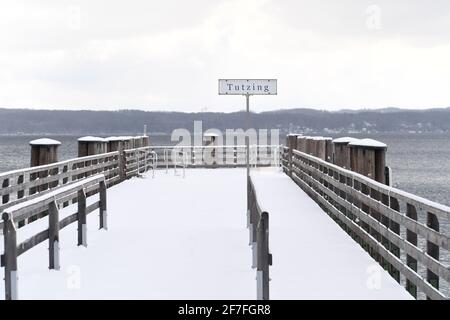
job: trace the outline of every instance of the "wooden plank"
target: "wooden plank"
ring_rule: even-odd
[[[74,175],[84,174],[93,171],[106,168],[110,165],[101,164],[93,165],[88,167],[80,168],[73,170],[48,176],[24,183],[14,185],[6,187],[0,189],[0,196],[9,194],[34,187],[40,186],[40,185],[52,183],[57,182],[62,179],[71,177]],[[110,171],[119,171],[115,169],[110,170],[106,170],[101,172],[106,174]]]
[[[86,211],[87,216],[90,212],[91,213],[96,210],[100,207],[100,202],[97,201],[97,202],[92,203],[91,205],[87,206]]]
[[[50,230],[46,229],[25,240],[21,243],[19,244],[17,249],[18,255],[19,256],[37,245],[41,243],[49,238],[49,231]]]
[[[60,230],[77,221],[78,217],[78,212],[75,213],[70,215],[63,219],[59,222],[60,226]]]

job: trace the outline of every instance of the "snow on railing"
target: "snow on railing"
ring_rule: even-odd
[[[15,170],[0,174],[0,212],[16,204],[37,196],[41,195],[61,187],[81,180],[93,175],[101,173],[105,175],[106,181],[108,187],[120,181],[119,172],[119,151],[96,155],[76,158],[51,164]]]
[[[450,252],[450,237],[445,229],[441,230],[439,225],[450,225],[450,208],[381,183],[363,175],[346,169],[300,151],[283,148],[282,162],[284,171],[291,176],[294,181],[329,213],[334,216],[348,233],[356,240],[400,283],[401,275],[406,279],[404,286],[416,298],[449,299],[440,286],[440,280],[450,284],[450,269],[447,261],[440,261],[440,248],[445,252]]]
[[[235,145],[231,146],[223,145],[209,145],[207,146],[154,146],[150,147],[159,155],[159,162],[161,166],[164,166],[167,172],[168,168],[174,166],[174,162],[172,156],[174,150],[180,150],[186,154],[186,168],[203,167],[246,167],[246,154],[247,150],[245,145]],[[251,162],[252,166],[279,166],[280,162],[279,155],[280,146],[276,145],[255,145],[250,147]]]
[[[107,210],[106,193],[107,186],[105,176],[101,174],[99,174],[60,188],[51,192],[15,205],[8,208],[2,214],[2,223],[4,242],[4,252],[1,257],[1,264],[5,272],[5,299],[10,300],[18,299],[18,285],[17,262],[18,257],[47,239],[49,240],[49,269],[60,270],[59,237],[59,231],[69,225],[77,221],[78,223],[78,245],[87,246],[87,230],[86,226],[87,222],[86,216],[99,208],[100,218],[99,224],[101,229],[107,229],[107,221],[106,214]],[[15,226],[21,221],[27,220],[33,217],[37,217],[31,223],[46,216],[47,215],[36,215],[36,213],[48,211],[48,229],[38,233],[18,244],[17,241],[17,234],[19,230]],[[70,215],[60,220],[59,215],[59,209],[60,205],[72,200],[77,199],[78,209],[76,213]],[[99,188],[99,200],[88,206],[86,204],[87,193]]]
[[[262,209],[258,201],[255,187],[250,175],[248,180],[247,191],[247,202],[248,206],[247,211],[247,226],[249,230],[249,241],[252,248],[252,268],[257,268],[257,300],[269,300],[269,266],[272,265],[272,256],[269,250],[269,216],[268,212]]]

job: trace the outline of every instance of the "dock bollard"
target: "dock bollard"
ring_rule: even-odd
[[[356,139],[347,144],[351,149],[350,154],[351,160],[350,162],[351,170],[369,177],[381,183],[385,184],[386,180],[385,172],[386,162],[385,157],[386,155],[387,145],[381,142],[371,139]]]
[[[33,167],[38,166],[45,165],[58,162],[58,149],[61,144],[59,141],[46,138],[30,141],[29,143],[31,147],[31,151],[30,166]],[[58,184],[58,180],[49,184],[44,184],[37,187],[30,191],[31,194],[38,192],[43,191],[49,188],[54,187]],[[44,178],[51,174],[48,170],[38,173],[40,174],[32,174],[31,179]]]
[[[350,170],[351,166],[350,163],[351,157],[350,152],[350,148],[348,144],[357,139],[350,137],[343,137],[332,140],[333,148],[333,164],[337,165],[346,169]]]
[[[87,137],[82,137],[78,139],[78,157],[83,157],[87,156],[100,154],[105,153],[108,151],[108,146],[109,140],[102,138],[98,137],[86,136]]]

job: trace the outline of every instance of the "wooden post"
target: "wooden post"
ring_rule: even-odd
[[[332,141],[333,145],[333,163],[337,165],[346,169],[351,169],[351,156],[350,152],[351,150],[348,144],[357,139],[355,139],[351,137],[343,137],[341,138],[337,138]]]
[[[78,246],[82,245],[86,247],[87,247],[87,227],[86,206],[86,195],[84,191],[85,190],[81,190],[79,191],[78,192]]]
[[[304,136],[298,136],[297,139],[297,150],[301,152],[305,152],[305,141],[306,141]]]
[[[396,222],[390,219],[389,222],[389,228],[395,233],[399,235],[400,235],[400,225]],[[400,205],[398,199],[393,197],[390,197],[390,207],[394,210],[400,212]],[[396,281],[400,283],[400,271],[393,266],[391,264],[390,268],[390,272]],[[400,248],[394,244],[395,243],[389,242],[390,250],[396,257],[400,258]]]
[[[100,215],[100,229],[104,229],[107,230],[107,187],[105,182],[101,181],[99,185],[100,193],[100,209],[99,207]]]
[[[296,136],[292,134],[290,134],[287,136],[289,151],[289,159],[288,157],[289,165],[289,176],[293,177],[292,176],[292,155],[294,148],[294,143],[296,143]]]
[[[415,246],[417,246],[418,242],[418,237],[416,233],[408,229],[406,231],[406,240],[410,243]],[[406,216],[412,219],[417,221],[417,213],[416,208],[412,205],[408,203],[407,204],[407,209]],[[406,287],[407,291],[411,293],[416,299],[417,297],[417,287],[410,280],[406,279]],[[406,258],[406,263],[408,267],[415,271],[417,271],[417,260],[412,257],[408,254]]]
[[[330,137],[325,137],[325,161],[332,163],[333,161],[333,149],[332,138]]]
[[[60,251],[59,242],[59,232],[60,228],[59,223],[59,210],[56,201],[49,204],[49,269],[60,270],[60,259],[59,249]]]
[[[313,143],[312,137],[306,137],[306,148],[305,153],[312,155]]]
[[[142,146],[146,147],[150,145],[150,140],[149,136],[145,135],[142,138],[142,144],[143,144]]]
[[[121,141],[121,143],[119,145],[119,150],[118,148],[119,156],[119,173],[120,181],[124,181],[126,178],[126,156],[124,150],[125,150],[125,146],[123,141]]]
[[[427,254],[429,255],[436,260],[440,261],[439,254],[439,246],[430,241],[427,240],[426,247],[427,245]],[[439,232],[440,227],[439,225],[439,221],[436,215],[429,212],[427,214],[427,226],[432,229]],[[439,276],[431,271],[430,269],[427,269],[427,280],[431,285],[437,289],[439,289]]]
[[[385,175],[385,156],[387,148],[386,144],[372,139],[357,139],[347,144],[352,149],[351,154],[351,170],[369,177],[379,182],[384,183],[386,182]]]
[[[31,147],[31,151],[30,166],[32,167],[50,164],[53,163],[58,162],[58,148],[61,143],[56,140],[46,138],[30,141],[29,143]],[[30,191],[30,194],[46,190],[49,188],[56,187],[59,181],[55,181],[50,184],[44,184],[40,185],[36,188],[32,188]],[[49,170],[45,170],[36,175],[37,174],[32,174],[31,180],[34,180],[38,178],[44,178],[51,174],[56,174],[59,172],[49,172]]]
[[[16,228],[13,219],[12,215],[8,213],[3,213],[2,217],[4,222],[3,229],[4,244],[5,288],[5,300],[18,300],[18,288],[17,265],[17,245]]]
[[[269,267],[272,263],[271,262],[272,258],[269,252],[269,217],[267,212],[262,212],[260,220],[258,225],[257,244],[257,300],[269,300]]]
[[[86,136],[87,137],[82,137],[78,139],[78,157],[82,157],[87,156],[100,154],[105,153],[108,151],[108,140],[103,138],[98,137]]]
[[[120,147],[121,143],[123,145],[124,138],[120,137],[109,137],[105,139],[107,142],[107,152],[111,152],[118,151]]]
[[[31,153],[30,166],[32,167],[49,164],[53,163],[58,162],[58,148],[61,142],[52,139],[45,138],[39,139],[31,141],[29,143],[31,147]]]

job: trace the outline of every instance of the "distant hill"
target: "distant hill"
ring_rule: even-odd
[[[17,109],[0,109],[0,134],[62,134],[79,135],[88,134],[105,135],[132,134],[142,132],[142,128],[146,124],[148,128],[148,132],[154,134],[170,134],[173,129],[180,128],[193,129],[193,121],[202,119],[204,131],[209,128],[226,129],[245,128],[245,112],[223,113],[204,112],[196,113],[168,112],[149,112],[137,110],[103,111],[64,111]],[[289,131],[303,133],[368,133],[409,132],[450,133],[450,108],[421,110],[406,110],[391,108],[376,110],[344,110],[332,112],[304,108],[300,109],[289,109],[257,113],[251,113],[251,126],[259,129],[264,128],[268,129],[279,128],[283,134]]]

